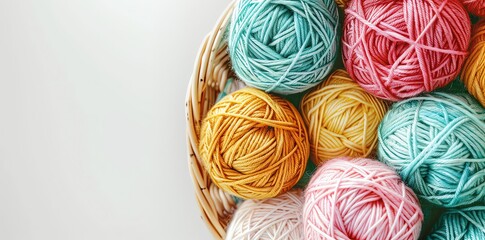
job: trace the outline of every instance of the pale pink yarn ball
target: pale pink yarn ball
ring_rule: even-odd
[[[393,239],[418,239],[420,233],[423,215],[419,202],[412,190],[403,183],[398,174],[384,164],[374,160],[362,158],[355,159],[337,158],[324,163],[314,174],[305,191],[305,200],[303,212],[305,239],[346,239],[365,240],[372,239],[376,240]]]
[[[366,90],[376,96],[388,100],[396,101],[415,96],[424,92],[429,92],[446,85],[457,77],[462,67],[466,57],[471,35],[471,21],[460,0],[351,0],[345,11],[345,19],[342,40],[343,61],[350,76]]]
[[[303,230],[302,210],[303,206],[303,192],[300,190],[291,190],[291,191],[273,198],[261,200],[246,200],[239,206],[231,220],[230,224],[227,230],[226,240],[290,240],[299,240],[304,239]]]

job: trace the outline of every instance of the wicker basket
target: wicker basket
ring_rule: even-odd
[[[205,39],[202,44],[195,62],[194,70],[188,86],[186,101],[187,127],[187,141],[189,157],[189,166],[196,193],[196,197],[202,213],[202,217],[213,234],[218,239],[224,239],[226,234],[226,227],[236,207],[236,204],[232,196],[226,193],[213,184],[209,176],[202,165],[200,155],[198,151],[200,127],[203,118],[211,107],[215,102],[218,94],[223,90],[228,78],[235,76],[231,69],[229,56],[227,50],[227,42],[223,38],[227,25],[236,2],[232,2],[219,19],[213,30]]]

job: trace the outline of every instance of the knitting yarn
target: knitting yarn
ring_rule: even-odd
[[[485,17],[485,0],[462,0],[463,4],[467,11],[477,16]]]
[[[346,71],[342,70],[336,70],[330,77],[302,98],[301,109],[302,115],[308,130],[310,142],[312,159],[317,164],[336,157],[366,157],[374,154],[377,143],[377,129],[388,107],[386,102],[368,93],[352,80]]]
[[[200,138],[199,149],[203,164],[214,183],[223,190],[244,199],[262,199],[276,196],[291,189],[303,175],[309,155],[309,143],[307,133],[303,121],[296,108],[286,100],[253,88],[244,88],[228,95],[214,105],[207,114],[202,123]]]
[[[301,190],[293,190],[277,197],[261,200],[246,200],[239,206],[235,213],[227,230],[226,240],[252,240],[256,239],[261,240],[292,239],[296,240],[303,239],[303,223],[302,218],[303,194]]]
[[[318,84],[329,72],[333,67],[336,56],[339,38],[337,29],[339,25],[337,5],[333,0],[301,0],[297,1],[279,0],[240,0],[234,10],[229,35],[229,52],[234,70],[238,77],[244,81],[247,85],[267,91],[282,94],[292,94],[304,91]]]
[[[339,158],[328,161],[320,166],[312,178],[305,192],[305,201],[303,209],[305,239],[353,239],[357,240],[376,239],[417,239],[420,233],[423,216],[419,203],[413,191],[402,182],[398,174],[384,164],[374,160],[362,158],[353,159],[347,158]]]
[[[457,0],[425,0],[421,1],[407,0],[355,0],[349,2],[349,6],[345,9],[346,14],[342,43],[343,59],[347,70],[353,79],[369,92],[381,98],[396,101],[415,96],[423,92],[430,92],[447,84],[458,75],[464,62],[469,44],[471,23],[469,18],[461,3]]]
[[[428,240],[439,239],[449,239],[472,240],[485,239],[485,206],[479,206],[462,209],[456,209],[450,210],[443,214],[438,222],[435,226],[434,231],[427,238]]]
[[[385,116],[380,125],[378,133],[378,159],[397,170],[403,179],[415,192],[418,196],[435,205],[448,208],[485,202],[485,130],[485,110],[468,94],[450,94],[437,92],[413,98],[394,104]]]
[[[472,39],[470,47],[470,55],[466,61],[461,75],[461,79],[464,83],[468,91],[485,107],[485,20],[483,20],[474,25],[472,36]]]

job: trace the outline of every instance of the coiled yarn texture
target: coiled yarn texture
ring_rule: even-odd
[[[433,231],[427,238],[427,240],[442,239],[449,239],[472,240],[485,239],[485,206],[479,206],[462,209],[456,209],[450,210],[442,215],[440,219],[435,226]]]
[[[457,95],[437,92],[406,100],[394,104],[383,119],[379,128],[378,159],[397,170],[403,179],[416,193],[420,197],[438,206],[450,208],[478,203],[484,204],[485,198],[485,111],[469,94]]]
[[[253,88],[244,88],[228,95],[214,105],[208,113],[202,124],[199,149],[203,164],[215,184],[227,192],[244,199],[261,199],[274,197],[291,189],[303,175],[309,155],[309,145],[308,136],[302,119],[296,108],[288,101]]]
[[[391,239],[417,239],[420,233],[423,216],[418,200],[412,190],[403,183],[397,173],[382,163],[374,160],[362,158],[355,159],[343,158],[337,158],[326,162],[319,168],[312,178],[305,192],[305,202],[303,211],[305,238],[314,240],[323,239],[365,240],[370,239],[384,240]]]
[[[226,240],[275,240],[279,239],[298,240],[304,239],[303,232],[303,221],[302,217],[303,201],[303,192],[300,190],[293,190],[277,197],[261,200],[246,200],[239,206],[232,219],[227,231]]]
[[[462,0],[463,4],[467,11],[477,16],[484,17],[485,15],[485,0]]]
[[[338,9],[336,3],[332,0],[240,0],[233,13],[229,36],[229,52],[235,72],[247,85],[269,92],[273,92],[281,94],[292,94],[304,91],[318,84],[332,69],[337,52],[337,48],[340,38],[338,31]]]
[[[485,20],[481,20],[481,21],[474,25],[472,36],[472,40],[470,46],[470,55],[467,59],[463,68],[461,76],[461,79],[465,85],[469,93],[473,95],[484,107],[485,105],[485,39]]]
[[[366,157],[374,155],[377,145],[377,129],[388,108],[388,103],[368,93],[352,80],[346,71],[342,70],[336,70],[323,82],[314,89],[305,95],[301,103],[301,112],[309,133],[312,159],[317,164],[338,157]]]
[[[415,96],[423,92],[430,92],[447,84],[457,77],[465,60],[470,39],[470,19],[461,2],[457,0],[353,0],[346,9],[342,47],[344,64],[351,77],[365,89],[376,96],[389,100],[396,101]]]

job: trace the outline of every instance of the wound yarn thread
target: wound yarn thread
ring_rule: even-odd
[[[426,238],[427,240],[440,239],[449,239],[472,240],[485,239],[485,206],[478,206],[462,209],[456,209],[450,210],[444,213],[436,224],[432,233]]]
[[[230,27],[229,38],[229,52],[234,70],[238,77],[248,85],[269,92],[273,92],[281,94],[292,94],[304,91],[318,84],[329,72],[333,67],[337,52],[337,47],[340,40],[338,33],[338,12],[336,3],[332,0],[240,0],[234,10]]]
[[[485,20],[481,20],[481,21],[474,25],[470,47],[470,54],[466,61],[461,74],[461,79],[465,85],[469,93],[473,95],[484,107],[485,105],[485,40]]]
[[[274,197],[291,189],[303,175],[309,155],[309,145],[308,136],[302,119],[296,108],[286,100],[253,88],[244,88],[228,95],[214,105],[207,114],[202,123],[199,150],[204,166],[214,183],[222,189],[238,197],[246,199],[261,199]]]
[[[394,104],[385,116],[380,125],[378,135],[378,159],[397,170],[406,184],[412,188],[418,196],[435,205],[448,208],[468,205],[485,202],[485,110],[469,94],[452,94],[436,92],[432,94],[427,94],[400,102]]]
[[[391,239],[417,239],[420,233],[423,216],[419,203],[413,191],[402,182],[398,174],[384,164],[374,160],[362,158],[353,159],[347,158],[339,158],[328,161],[320,166],[312,178],[305,192],[305,201],[303,211],[305,239],[340,239],[347,240],[351,239],[360,240],[374,239],[378,240]]]
[[[462,0],[463,4],[467,11],[477,16],[484,17],[485,15],[485,0]]]
[[[297,240],[304,239],[303,234],[303,222],[302,218],[303,200],[303,192],[300,190],[292,190],[277,197],[261,200],[246,200],[238,207],[228,227],[227,232],[226,240],[252,240],[256,239],[261,240],[292,239]]]
[[[467,49],[469,44],[471,23],[468,15],[459,0],[383,0],[379,1],[371,0],[353,0],[345,10],[346,14],[342,42],[343,60],[347,70],[353,79],[369,92],[381,98],[396,101],[415,96],[423,92],[430,92],[451,82],[459,73],[467,55]]]
[[[312,159],[317,165],[327,160],[337,157],[366,157],[374,155],[377,144],[377,129],[388,108],[388,103],[368,93],[352,80],[346,71],[338,69],[323,82],[304,96],[300,106],[303,118],[308,130],[310,142]]]

